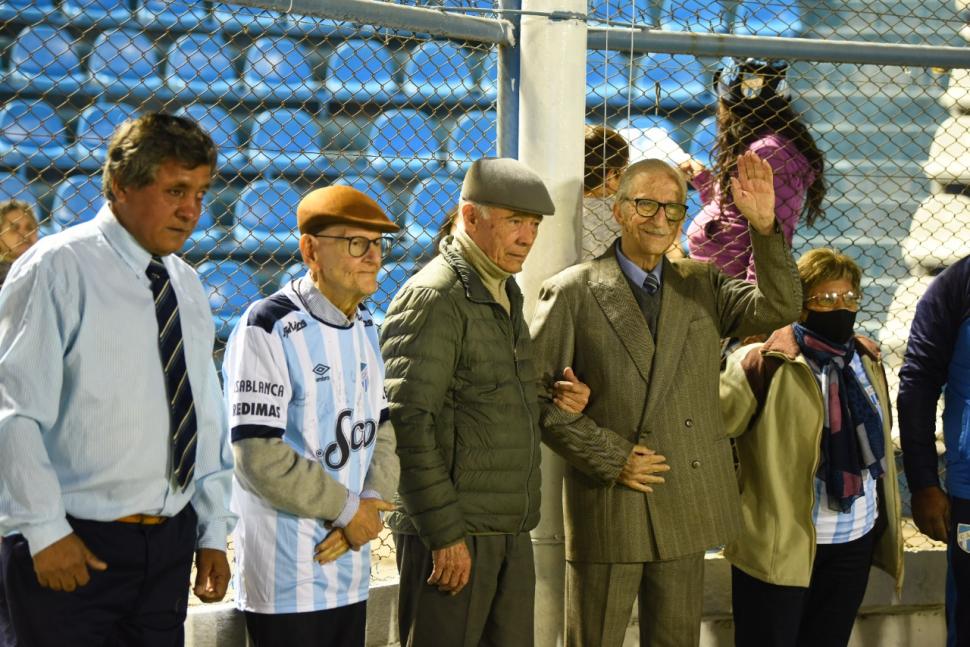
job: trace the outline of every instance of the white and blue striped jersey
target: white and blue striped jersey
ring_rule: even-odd
[[[363,306],[348,327],[335,326],[314,317],[291,283],[274,294],[249,306],[228,341],[223,367],[232,441],[253,437],[282,438],[298,455],[317,462],[329,475],[355,493],[362,491],[382,418],[386,416],[387,403],[383,388],[384,372],[376,327]],[[237,604],[241,610],[274,614],[319,611],[352,604],[367,598],[370,572],[370,546],[346,553],[334,562],[322,566],[314,560],[314,547],[329,534],[322,519],[301,518],[272,507],[259,496],[242,488],[234,477],[231,508],[239,517],[234,534]]]

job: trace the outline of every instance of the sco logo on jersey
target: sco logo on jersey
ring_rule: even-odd
[[[346,408],[338,416],[335,429],[336,441],[327,445],[324,455],[327,466],[335,470],[340,469],[348,462],[351,452],[371,446],[376,440],[377,423],[372,419],[350,423],[351,410]]]

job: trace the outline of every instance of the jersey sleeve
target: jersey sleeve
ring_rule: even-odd
[[[287,405],[290,399],[291,387],[283,346],[275,327],[269,332],[257,325],[247,325],[244,318],[228,343],[224,360],[225,388],[229,421],[231,441],[236,442],[250,438],[281,438],[286,428]]]

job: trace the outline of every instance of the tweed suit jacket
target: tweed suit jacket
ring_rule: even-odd
[[[740,506],[730,444],[725,434],[719,404],[720,338],[768,333],[797,319],[801,309],[801,288],[794,260],[780,233],[764,236],[751,231],[758,286],[725,276],[712,265],[690,260],[665,261],[656,345],[612,248],[597,259],[567,269],[543,283],[531,328],[536,359],[543,384],[541,423],[544,442],[566,459],[563,497],[567,560],[610,563],[672,559],[696,553],[731,540],[739,533]],[[642,494],[615,482],[636,442],[664,454],[671,469],[651,494]],[[582,415],[563,412],[552,403],[547,389],[564,366],[570,366],[591,389],[590,401]],[[656,554],[648,547],[655,542]]]

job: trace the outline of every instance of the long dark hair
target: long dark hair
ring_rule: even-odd
[[[787,139],[804,155],[815,174],[814,180],[808,188],[802,214],[810,226],[823,216],[822,204],[826,193],[824,174],[825,161],[812,136],[799,115],[786,98],[771,93],[767,98],[752,98],[739,101],[719,101],[719,109],[716,143],[714,149],[715,162],[712,173],[721,191],[721,205],[722,209],[737,159],[752,142],[767,134],[774,133]]]

